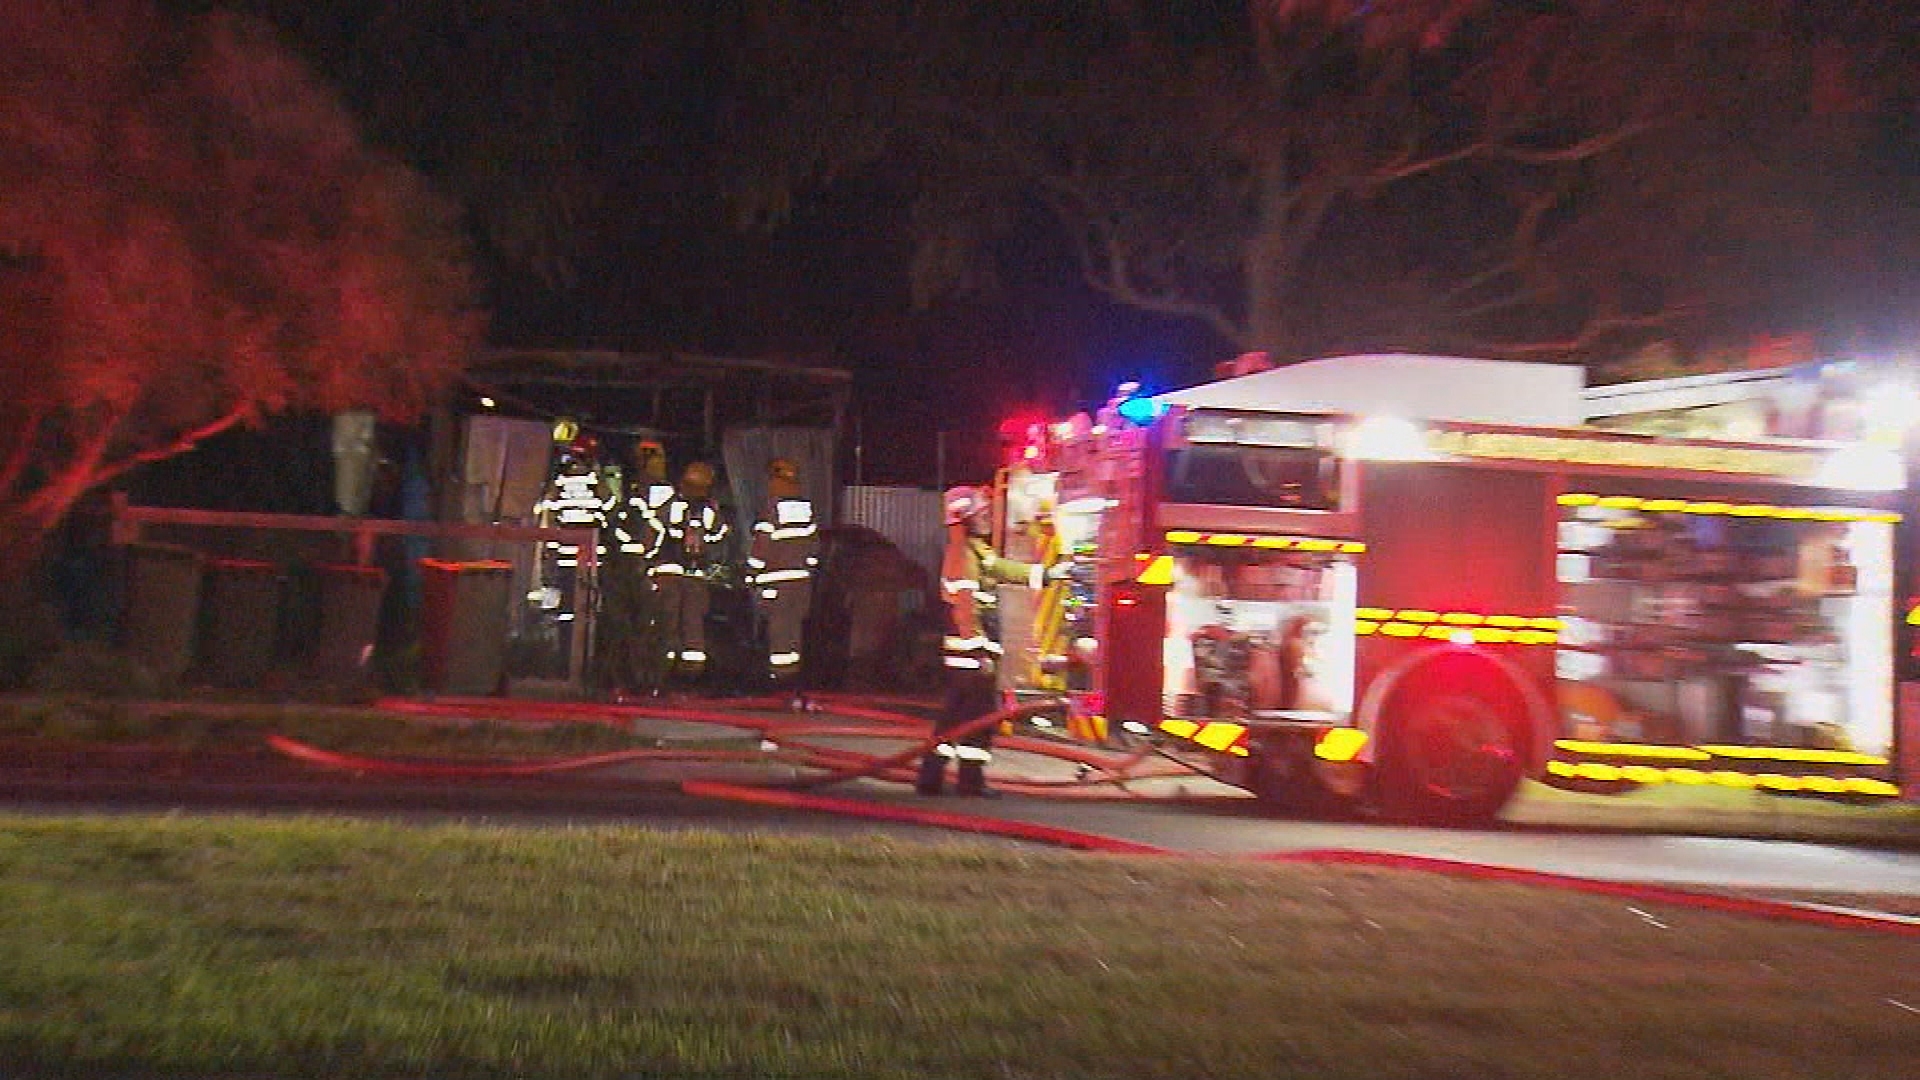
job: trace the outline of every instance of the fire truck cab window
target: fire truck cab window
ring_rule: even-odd
[[[1338,460],[1323,449],[1237,445],[1193,445],[1172,450],[1167,454],[1165,498],[1168,502],[1326,510],[1338,509]]]

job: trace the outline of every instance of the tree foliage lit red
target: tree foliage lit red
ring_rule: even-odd
[[[411,171],[369,150],[335,96],[259,24],[225,15],[171,20],[145,0],[8,0],[0,12],[0,226],[0,367],[7,389],[0,397],[0,558],[31,547],[83,494],[144,463],[182,453],[208,437],[283,410],[369,408],[399,419],[424,407],[468,361],[480,327],[465,247],[454,211]]]

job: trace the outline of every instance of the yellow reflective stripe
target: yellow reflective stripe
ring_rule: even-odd
[[[1645,513],[1678,513],[1792,520],[1892,523],[1902,520],[1902,514],[1859,507],[1805,507],[1736,503],[1714,500],[1692,501],[1674,498],[1644,498],[1637,496],[1584,493],[1569,493],[1558,496],[1559,504],[1565,506],[1598,506],[1603,508],[1636,510]]]
[[[1363,541],[1313,537],[1270,535],[1256,535],[1237,533],[1206,533],[1190,530],[1171,530],[1163,535],[1169,544],[1231,547],[1250,546],[1267,550],[1296,550],[1314,552],[1339,552],[1353,554],[1366,552],[1367,546]]]
[[[1173,558],[1168,555],[1160,555],[1151,559],[1146,567],[1136,577],[1136,583],[1150,585],[1171,585]]]
[[[1890,763],[1885,758],[1848,751],[1841,751],[1780,747],[1758,747],[1727,745],[1703,745],[1699,748],[1718,757],[1741,759],[1871,766],[1884,766]]]
[[[1645,784],[1670,783],[1686,786],[1714,785],[1745,790],[1762,789],[1775,791],[1898,797],[1902,791],[1897,785],[1876,778],[1770,773],[1748,773],[1729,770],[1702,770],[1684,766],[1616,765],[1598,762],[1571,762],[1551,759],[1545,769],[1550,776],[1606,782],[1631,782]]]
[[[1332,762],[1347,762],[1355,759],[1368,741],[1368,733],[1352,728],[1331,728],[1321,734],[1314,748],[1315,757]]]
[[[1199,729],[1200,725],[1192,721],[1182,719],[1168,718],[1162,720],[1159,726],[1162,730],[1179,737],[1189,737]]]
[[[1247,729],[1242,725],[1222,722],[1212,722],[1207,724],[1196,734],[1192,736],[1193,741],[1209,749],[1223,751],[1238,740]]]
[[[1618,743],[1568,739],[1561,739],[1554,742],[1555,749],[1574,753],[1675,760],[1707,760],[1711,756],[1705,751],[1695,747],[1634,743]]]
[[[1421,638],[1465,644],[1508,644],[1541,645],[1558,643],[1558,619],[1454,612],[1443,613],[1421,610],[1391,611],[1387,609],[1362,608],[1357,610],[1352,632],[1359,636],[1376,635],[1401,638]],[[1551,627],[1555,629],[1525,629],[1530,626]]]

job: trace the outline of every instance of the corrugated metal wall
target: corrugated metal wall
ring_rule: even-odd
[[[941,492],[909,487],[848,485],[842,489],[839,519],[841,523],[859,525],[872,529],[884,536],[937,581],[944,543]]]

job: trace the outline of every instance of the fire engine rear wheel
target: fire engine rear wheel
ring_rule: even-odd
[[[1514,794],[1521,780],[1526,752],[1525,723],[1519,697],[1505,677],[1492,668],[1456,660],[1413,673],[1393,695],[1379,761],[1382,804],[1392,817],[1434,824],[1477,824],[1493,820]]]

